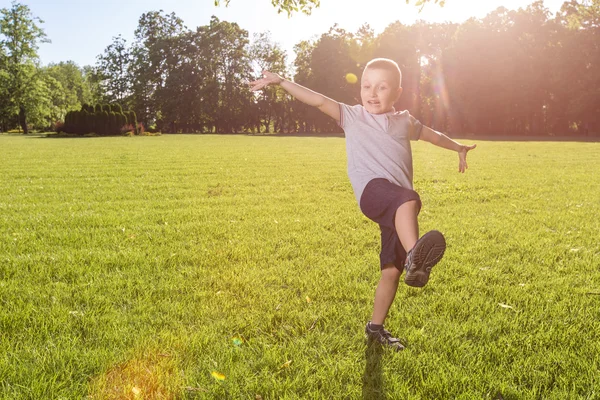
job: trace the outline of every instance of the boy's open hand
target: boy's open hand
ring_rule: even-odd
[[[464,173],[468,167],[466,159],[467,155],[468,152],[476,148],[476,144],[469,146],[463,145],[461,146],[461,150],[458,152],[459,156],[459,171],[460,173]]]
[[[263,78],[247,83],[251,86],[250,90],[255,91],[259,90],[271,84],[279,84],[284,80],[279,75],[268,71],[262,71]]]

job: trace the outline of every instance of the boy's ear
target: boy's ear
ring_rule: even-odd
[[[401,87],[399,87],[397,91],[397,92],[396,96],[395,101],[398,101],[401,96],[402,92],[403,92],[403,88]]]

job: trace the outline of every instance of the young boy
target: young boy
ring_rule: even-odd
[[[336,120],[345,133],[348,164],[348,175],[361,211],[369,218],[379,224],[381,232],[381,246],[380,259],[381,277],[375,293],[373,314],[365,329],[368,339],[397,350],[404,348],[400,341],[383,328],[383,324],[396,293],[402,271],[406,270],[405,283],[411,286],[422,287],[428,282],[432,267],[441,260],[446,246],[444,236],[439,231],[431,231],[419,238],[417,217],[421,207],[419,195],[413,189],[413,177],[412,154],[409,140],[424,140],[441,147],[459,152],[459,173],[467,169],[466,154],[477,146],[461,145],[443,134],[424,126],[406,111],[396,112],[393,106],[402,94],[401,71],[393,60],[379,58],[369,62],[364,69],[361,80],[361,95],[362,105],[349,106],[338,102],[268,71],[263,71],[263,78],[250,82],[251,90],[256,91],[268,85],[277,84],[298,100],[315,107]]]

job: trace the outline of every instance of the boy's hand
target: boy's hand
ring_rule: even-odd
[[[247,83],[251,86],[250,90],[255,91],[259,90],[271,84],[279,84],[284,80],[279,75],[268,71],[262,71],[263,78]]]
[[[459,155],[459,171],[460,173],[464,173],[468,167],[466,160],[467,154],[470,150],[472,150],[476,148],[476,144],[470,146],[462,145],[461,144],[461,148],[458,153]]]

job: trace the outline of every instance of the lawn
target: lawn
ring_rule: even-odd
[[[465,399],[600,399],[600,143],[548,142],[477,142],[479,147],[469,154],[469,172],[459,175],[457,155],[424,143],[414,143],[415,186],[425,204],[420,217],[421,232],[436,228],[445,233],[449,248],[425,289],[416,289],[401,285],[386,325],[408,348],[397,354],[366,345],[363,331],[370,314],[378,273],[379,232],[377,226],[359,212],[346,175],[344,138],[178,135],[174,136],[58,139],[0,135],[0,398],[5,399]]]

